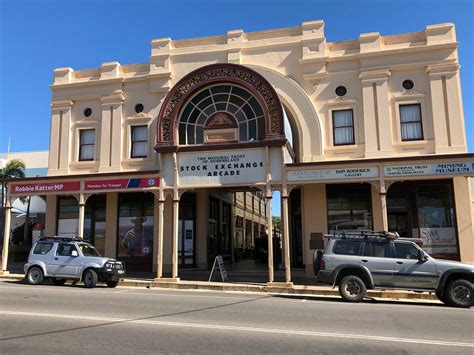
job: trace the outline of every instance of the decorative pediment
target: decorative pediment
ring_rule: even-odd
[[[235,120],[232,116],[227,113],[223,112],[218,112],[213,115],[207,119],[205,126],[206,129],[214,129],[233,128],[237,128],[237,124]]]

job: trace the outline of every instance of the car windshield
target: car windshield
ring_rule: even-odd
[[[93,245],[85,243],[79,243],[79,246],[83,255],[86,256],[101,256],[101,255]]]

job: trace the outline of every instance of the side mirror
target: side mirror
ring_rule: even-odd
[[[78,252],[75,250],[74,249],[71,253],[71,256],[74,257],[78,257]]]

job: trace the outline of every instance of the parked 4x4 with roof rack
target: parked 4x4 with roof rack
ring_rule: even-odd
[[[432,292],[444,303],[452,306],[468,308],[474,306],[474,265],[445,260],[440,260],[432,258],[419,247],[422,243],[421,239],[409,238],[399,238],[397,233],[358,231],[336,231],[326,236],[328,240],[325,250],[317,250],[314,254],[314,268],[315,274],[320,282],[338,286],[340,295],[344,300],[354,302],[361,301],[364,297],[367,289],[400,289],[421,292],[425,291]]]
[[[116,287],[120,279],[124,277],[125,271],[125,267],[123,263],[107,257],[102,257],[92,244],[83,242],[82,238],[76,237],[41,237],[32,248],[29,254],[28,261],[24,266],[25,276],[27,282],[34,285],[41,284],[45,278],[50,278],[55,285],[62,285],[68,280],[83,281],[86,288],[91,288],[95,286],[97,282],[105,282],[108,287]]]

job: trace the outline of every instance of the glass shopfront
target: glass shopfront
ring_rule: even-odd
[[[106,194],[92,195],[87,201],[85,207],[84,234],[84,241],[92,243],[102,255],[105,255],[105,239],[106,217]]]
[[[372,215],[371,192],[371,184],[330,184],[326,186],[327,207],[328,225],[328,230],[353,229],[363,229],[372,230],[373,226]]]
[[[154,211],[154,196],[150,193],[124,193],[119,195],[119,214],[118,223],[117,258],[127,264],[127,270],[134,271],[152,271],[153,253],[153,235],[154,223],[153,219]]]
[[[79,219],[79,206],[78,202],[76,198],[72,196],[59,196],[58,199],[58,207],[57,230],[57,236],[64,236],[73,237],[78,235]]]
[[[438,180],[436,181],[416,181],[395,183],[389,189],[387,195],[387,204],[389,227],[389,231],[396,231],[403,237],[420,237],[423,241],[423,247],[430,255],[451,259],[459,259],[457,237],[453,186],[451,180]]]

